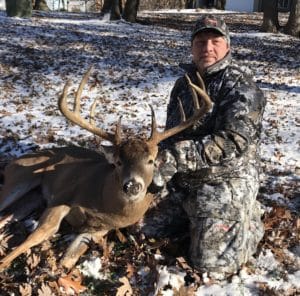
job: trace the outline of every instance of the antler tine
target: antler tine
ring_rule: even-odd
[[[179,97],[177,98],[180,112],[181,117],[181,121],[186,121],[186,117],[184,111],[181,99]]]
[[[212,106],[212,103],[210,98],[206,92],[198,86],[192,83],[188,75],[185,75],[192,92],[192,96],[195,110],[192,116],[186,120],[181,122],[179,125],[167,130],[163,132],[158,132],[154,112],[151,105],[152,121],[152,129],[151,136],[148,141],[156,145],[160,142],[172,136],[181,132],[191,126],[200,119],[203,115],[209,111]],[[203,99],[204,103],[200,106],[198,96]],[[180,101],[179,107],[181,110],[182,106]],[[204,84],[202,80],[203,86]],[[184,111],[179,111],[182,112]]]
[[[74,107],[74,111],[75,113],[79,113],[80,112],[80,108],[81,98],[82,92],[85,85],[86,84],[91,72],[93,68],[94,67],[90,66],[86,73],[84,75],[82,79],[76,92]]]
[[[80,112],[80,101],[82,92],[90,74],[92,67],[90,67],[83,77],[77,90],[74,103],[74,108],[72,112],[67,105],[67,98],[68,90],[70,86],[70,80],[65,85],[63,91],[58,101],[59,108],[63,115],[68,119],[75,124],[108,141],[114,144],[116,139],[114,134],[109,133],[100,128],[95,126],[94,117],[95,109],[98,101],[94,101],[90,111],[90,120],[88,121],[81,117]]]
[[[190,91],[191,89],[192,96],[194,107],[195,109],[199,109],[200,107],[200,106],[197,94],[195,89],[191,87],[192,83],[191,80],[187,74],[185,74],[185,78],[187,79],[188,83],[189,87],[190,85]]]
[[[204,100],[204,106],[207,106],[208,111],[211,108],[212,104],[211,100],[208,94],[207,94],[205,86],[203,81],[202,78],[198,72],[197,73],[197,77],[199,81],[199,83],[204,87],[202,88],[201,88],[193,83],[191,81],[189,77],[186,74],[186,77],[188,77],[188,83],[191,88],[191,89],[195,90],[197,94],[200,98]],[[198,102],[198,99],[197,100]]]
[[[206,89],[205,84],[199,72],[197,70],[196,75],[201,89],[206,93]]]
[[[90,110],[90,114],[89,121],[91,125],[95,125],[95,111],[98,104],[98,100],[96,98],[91,106]]]

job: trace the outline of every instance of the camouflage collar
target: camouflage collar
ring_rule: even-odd
[[[204,73],[204,76],[210,75],[220,71],[221,70],[225,69],[232,61],[231,52],[229,51],[225,57],[221,60],[209,67],[208,67]]]

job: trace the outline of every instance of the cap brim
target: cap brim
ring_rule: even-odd
[[[195,35],[201,32],[209,31],[213,31],[220,34],[220,35],[225,36],[227,35],[225,34],[224,33],[224,32],[219,29],[215,27],[211,27],[207,26],[206,27],[200,28],[194,32],[193,32],[192,36],[192,40],[195,36]]]

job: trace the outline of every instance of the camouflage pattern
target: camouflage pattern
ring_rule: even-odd
[[[249,76],[238,66],[232,63],[230,53],[224,59],[208,68],[203,77],[207,91],[214,103],[211,111],[191,128],[180,133],[164,142],[157,162],[158,170],[154,180],[160,186],[167,180],[170,191],[169,200],[172,206],[181,204],[190,222],[190,258],[193,265],[202,272],[209,272],[234,273],[245,263],[256,250],[257,246],[263,235],[263,226],[261,220],[262,211],[256,198],[259,186],[259,164],[258,151],[262,117],[266,101],[263,94]],[[193,106],[191,93],[188,87],[186,79],[182,77],[177,80],[173,89],[167,111],[167,119],[166,128],[170,128],[179,124],[180,114],[177,97],[181,99],[186,115],[191,116]],[[196,83],[196,70],[193,65],[183,66],[194,83]],[[172,221],[168,213],[168,224]],[[162,224],[160,220],[160,229]]]
[[[207,30],[213,30],[219,33],[223,36],[224,36],[228,44],[230,44],[230,37],[228,28],[226,24],[223,19],[224,18],[217,17],[213,15],[207,15],[200,17],[196,23],[193,29],[191,37],[192,41],[196,35],[201,32]]]

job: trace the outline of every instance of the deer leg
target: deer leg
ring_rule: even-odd
[[[99,232],[91,233],[83,233],[77,236],[73,242],[71,244],[64,255],[60,262],[60,264],[64,267],[69,270],[70,269],[74,266],[82,255],[87,251],[88,247],[88,243],[92,240],[96,241],[97,242],[108,232],[106,231],[97,231]]]
[[[22,244],[17,247],[9,254],[0,261],[0,271],[8,267],[13,260],[21,254],[25,252],[32,247],[39,244],[50,237],[58,231],[61,222],[63,218],[67,215],[71,208],[65,205],[61,205],[55,207],[47,208],[44,212],[39,221],[39,225],[35,231],[31,234],[28,237]]]

